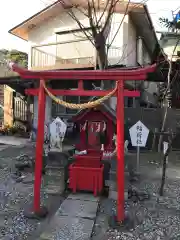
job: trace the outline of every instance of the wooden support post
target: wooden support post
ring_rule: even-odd
[[[42,169],[43,164],[42,161],[43,153],[44,135],[44,130],[45,112],[45,94],[43,85],[43,81],[41,78],[40,83],[38,101],[38,119],[37,136],[36,151],[35,170],[35,174],[34,193],[34,212],[36,213],[40,212],[40,191],[41,187]]]
[[[122,222],[123,221],[125,217],[124,212],[124,84],[123,80],[119,80],[121,81],[118,81],[117,95],[117,192],[118,190],[117,197],[117,220],[118,222]]]
[[[83,80],[79,80],[78,83],[78,90],[83,90],[84,89],[83,84]]]

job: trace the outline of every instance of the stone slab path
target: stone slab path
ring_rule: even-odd
[[[92,231],[94,224],[98,207],[99,202],[99,198],[95,198],[92,194],[82,194],[78,193],[76,194],[70,194],[67,199],[63,202],[58,210],[55,215],[50,222],[49,226],[47,229],[40,237],[41,240],[89,240],[91,237]]]

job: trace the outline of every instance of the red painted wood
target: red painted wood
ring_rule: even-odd
[[[74,156],[76,165],[78,166],[85,167],[100,167],[101,165],[101,155],[99,154],[92,156],[94,155],[89,154],[89,151],[88,154],[80,156]],[[101,151],[97,152],[100,153],[100,152]]]
[[[74,90],[60,90],[52,89],[48,88],[48,89],[53,95],[62,96],[95,96],[103,96],[107,95],[110,91],[96,90],[78,90],[80,89]],[[124,96],[131,97],[140,97],[140,91],[134,91],[126,90],[125,88],[124,92]],[[38,89],[26,89],[25,92],[28,96],[29,95],[37,96],[39,91]],[[115,93],[114,96],[116,95]]]
[[[113,72],[110,76],[108,73],[107,77],[104,73],[102,76],[102,78],[100,74],[85,75],[83,80],[88,80],[92,81],[97,80],[118,80],[122,77],[126,79],[126,81],[136,80],[140,81],[141,80],[146,80],[146,74],[134,75],[127,75],[125,74],[121,76],[119,73],[119,75],[117,74],[113,75]],[[57,81],[66,80],[77,80],[82,78],[82,75],[73,75],[75,74],[70,72],[69,70],[69,75],[64,75],[60,76],[54,75],[48,75],[48,72],[45,76],[37,75],[31,73],[27,75],[19,74],[20,75],[22,79],[32,79],[36,81],[37,80],[42,77],[45,81],[54,80],[59,80]],[[92,72],[95,71],[94,69]],[[109,71],[106,72],[109,73]],[[74,74],[72,75],[70,74]]]
[[[37,134],[36,155],[35,174],[34,193],[34,213],[39,212],[40,208],[40,192],[41,186],[42,168],[42,160],[43,152],[44,134],[44,129],[45,111],[45,94],[43,84],[43,80],[40,80],[39,96],[38,101],[38,123]]]
[[[99,79],[104,80],[117,80],[121,79],[126,80],[143,80],[146,78],[146,74],[149,72],[154,72],[155,68],[156,68],[156,64],[143,68],[138,68],[133,70],[131,69],[102,70],[65,70],[67,71],[61,70],[57,70],[51,71],[53,70],[47,71],[33,71],[23,68],[22,68],[15,64],[11,64],[11,68],[16,72],[20,74],[19,75],[25,79],[31,78],[34,79],[39,79],[43,77],[43,79],[55,79],[59,80],[72,79],[80,80],[78,79],[89,80],[95,80]],[[144,79],[141,79],[141,75],[142,77]]]
[[[117,96],[117,100],[118,104],[117,109],[117,152],[117,186],[118,190],[117,205],[117,219],[120,223],[123,219],[124,221],[124,99],[123,95],[124,83],[123,81],[119,81],[118,83]]]
[[[83,86],[83,80],[79,80],[78,83],[78,90],[83,90],[84,89]]]
[[[70,183],[69,184],[69,188],[74,190],[73,191],[74,193],[78,190],[86,190],[93,191],[94,195],[95,196],[102,191],[103,187],[103,178],[104,166],[102,165],[99,167],[92,167],[94,168],[88,167],[81,167],[76,165],[76,163],[74,163],[70,165],[69,170],[69,179]]]

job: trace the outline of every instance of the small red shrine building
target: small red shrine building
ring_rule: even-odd
[[[103,131],[105,132],[105,136],[104,151],[107,152],[113,152],[115,148],[115,145],[113,141],[113,137],[116,131],[116,112],[105,103],[104,103],[93,109],[89,109],[81,110],[70,120],[72,121],[78,125],[80,130],[80,137],[79,141],[76,145],[76,149],[81,150],[79,151],[88,150],[95,150],[99,151],[101,148],[101,143],[99,135],[99,133]]]

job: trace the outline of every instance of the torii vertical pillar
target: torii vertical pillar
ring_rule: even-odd
[[[38,213],[40,210],[40,193],[39,189],[41,189],[41,185],[42,169],[42,162],[43,152],[44,134],[44,129],[45,111],[45,93],[43,85],[43,81],[41,78],[40,83],[39,89],[38,104],[38,118],[37,137],[36,155],[35,174],[34,195],[34,211]]]
[[[119,80],[118,82],[117,91],[117,116],[116,115],[117,121],[117,186],[118,190],[117,203],[117,220],[118,222],[122,222],[124,219],[125,218],[124,213],[124,84],[123,80]]]
[[[35,215],[44,217],[42,216],[46,215],[46,210],[45,208],[41,208],[40,201],[41,197],[40,195],[41,183],[42,175],[43,157],[43,153],[44,135],[44,131],[45,111],[45,107],[46,99],[44,87],[43,88],[44,80],[42,79],[40,79],[39,93],[38,96],[38,122],[37,129],[36,154],[35,173],[34,193],[34,205],[32,213]]]

